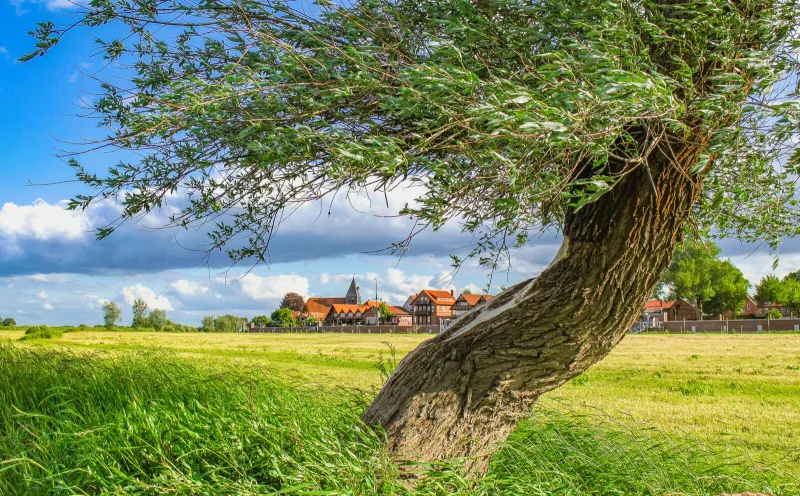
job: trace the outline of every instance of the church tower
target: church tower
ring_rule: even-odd
[[[354,278],[353,278],[351,282],[350,286],[346,294],[345,301],[346,304],[357,305],[361,305],[362,303],[358,287]]]

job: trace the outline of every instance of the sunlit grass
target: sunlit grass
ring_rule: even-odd
[[[241,368],[239,361],[186,359],[168,353],[143,351],[118,353],[75,351],[52,346],[0,346],[0,494],[170,494],[439,495],[454,494],[471,495],[712,494],[750,490],[795,496],[800,488],[791,476],[778,470],[766,470],[671,437],[648,426],[621,423],[605,415],[587,416],[563,406],[562,411],[538,407],[532,420],[523,424],[494,458],[489,474],[478,482],[465,477],[457,460],[426,468],[416,486],[401,481],[384,448],[381,435],[362,425],[358,418],[370,396],[352,388],[312,388],[261,367]]]

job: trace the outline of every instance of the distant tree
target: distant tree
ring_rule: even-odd
[[[156,331],[162,331],[169,323],[166,311],[162,309],[156,309],[152,311],[147,319],[147,323]]]
[[[800,282],[800,270],[799,270],[788,273],[783,279],[784,281],[790,279],[796,280],[796,281]]]
[[[113,302],[108,302],[103,305],[104,322],[104,326],[108,329],[115,328],[121,319],[122,311],[120,307],[117,303]]]
[[[789,308],[793,315],[800,312],[800,280],[795,279],[788,276],[781,281],[781,289],[778,296],[778,303],[782,304]]]
[[[216,332],[216,318],[213,316],[205,316],[202,320],[201,328],[203,332]]]
[[[295,324],[294,318],[292,316],[292,310],[286,307],[282,307],[274,311],[271,315],[271,320],[274,325],[282,327],[287,327],[291,326]]]
[[[381,302],[379,309],[380,319],[383,322],[388,322],[392,320],[393,314],[389,309],[387,304],[385,302]]]
[[[216,318],[215,323],[215,328],[217,332],[231,333],[240,331],[249,319],[237,317],[232,315],[224,315]]]
[[[782,289],[781,282],[776,275],[770,274],[770,275],[763,277],[756,287],[755,300],[761,305],[772,303],[777,303],[781,298],[781,293]]]
[[[469,288],[465,288],[462,290],[462,294],[472,294],[472,292]]]
[[[705,310],[708,315],[717,316],[721,315],[727,312],[739,313],[742,311],[748,295],[748,291],[751,285],[744,276],[741,271],[728,260],[722,260],[713,262],[711,270],[711,282],[713,286],[713,294],[705,304]]]
[[[676,247],[674,257],[670,265],[664,273],[661,280],[661,286],[670,299],[682,298],[692,302],[703,314],[705,303],[714,295],[715,287],[713,279],[720,249],[717,245],[711,242],[702,243],[692,242],[685,242]]]
[[[2,321],[2,326],[5,327],[16,327],[17,324],[15,319],[13,318],[7,318],[3,320]]]
[[[271,321],[270,317],[269,317],[265,315],[261,315],[253,318],[252,321],[253,324],[260,325],[268,326],[269,325]]]
[[[779,309],[774,309],[774,308],[769,310],[766,314],[766,318],[769,319],[778,319],[782,318],[782,314]]]
[[[133,315],[132,326],[134,328],[139,328],[144,327],[148,325],[147,311],[148,307],[144,300],[140,299],[136,299],[132,306]]]
[[[297,312],[301,312],[304,310],[305,302],[302,296],[294,292],[290,292],[285,294],[280,303],[280,308],[287,308],[293,310]]]

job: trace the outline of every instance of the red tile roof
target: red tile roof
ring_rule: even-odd
[[[306,304],[313,302],[329,307],[334,304],[337,303],[341,304],[346,303],[346,299],[343,297],[314,297],[312,298],[308,298]]]
[[[478,294],[461,294],[459,298],[463,298],[468,304],[471,308],[477,305],[481,300],[482,295]]]
[[[653,299],[648,301],[644,310],[662,309],[666,310],[671,308],[675,303],[675,301],[664,301],[656,299]]]
[[[400,307],[393,306],[389,306],[387,305],[388,308],[391,313],[395,316],[410,315],[406,310]]]
[[[367,310],[372,307],[365,305],[339,304],[333,304],[332,309],[338,314],[343,312],[346,313],[351,312],[355,314],[357,312],[363,312]]]
[[[433,303],[437,304],[446,305],[452,305],[455,303],[456,299],[454,295],[447,291],[436,290],[426,289],[417,294],[415,298],[415,301],[424,293],[431,299]]]
[[[435,290],[423,290],[435,299],[443,299],[441,298],[451,299],[455,300],[455,296],[451,292],[447,291]]]

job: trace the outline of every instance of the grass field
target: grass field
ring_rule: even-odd
[[[356,420],[382,378],[374,364],[388,356],[388,342],[400,357],[429,336],[406,335],[288,334],[170,334],[90,331],[72,332],[53,340],[16,341],[23,333],[4,331],[0,339],[9,341],[0,354],[0,494],[102,493],[139,494],[400,494],[412,491],[398,481],[377,437]],[[627,337],[608,358],[566,386],[548,394],[495,458],[489,476],[476,484],[461,479],[457,468],[446,466],[430,470],[414,494],[711,494],[748,490],[800,495],[800,334],[784,335],[640,335]]]

